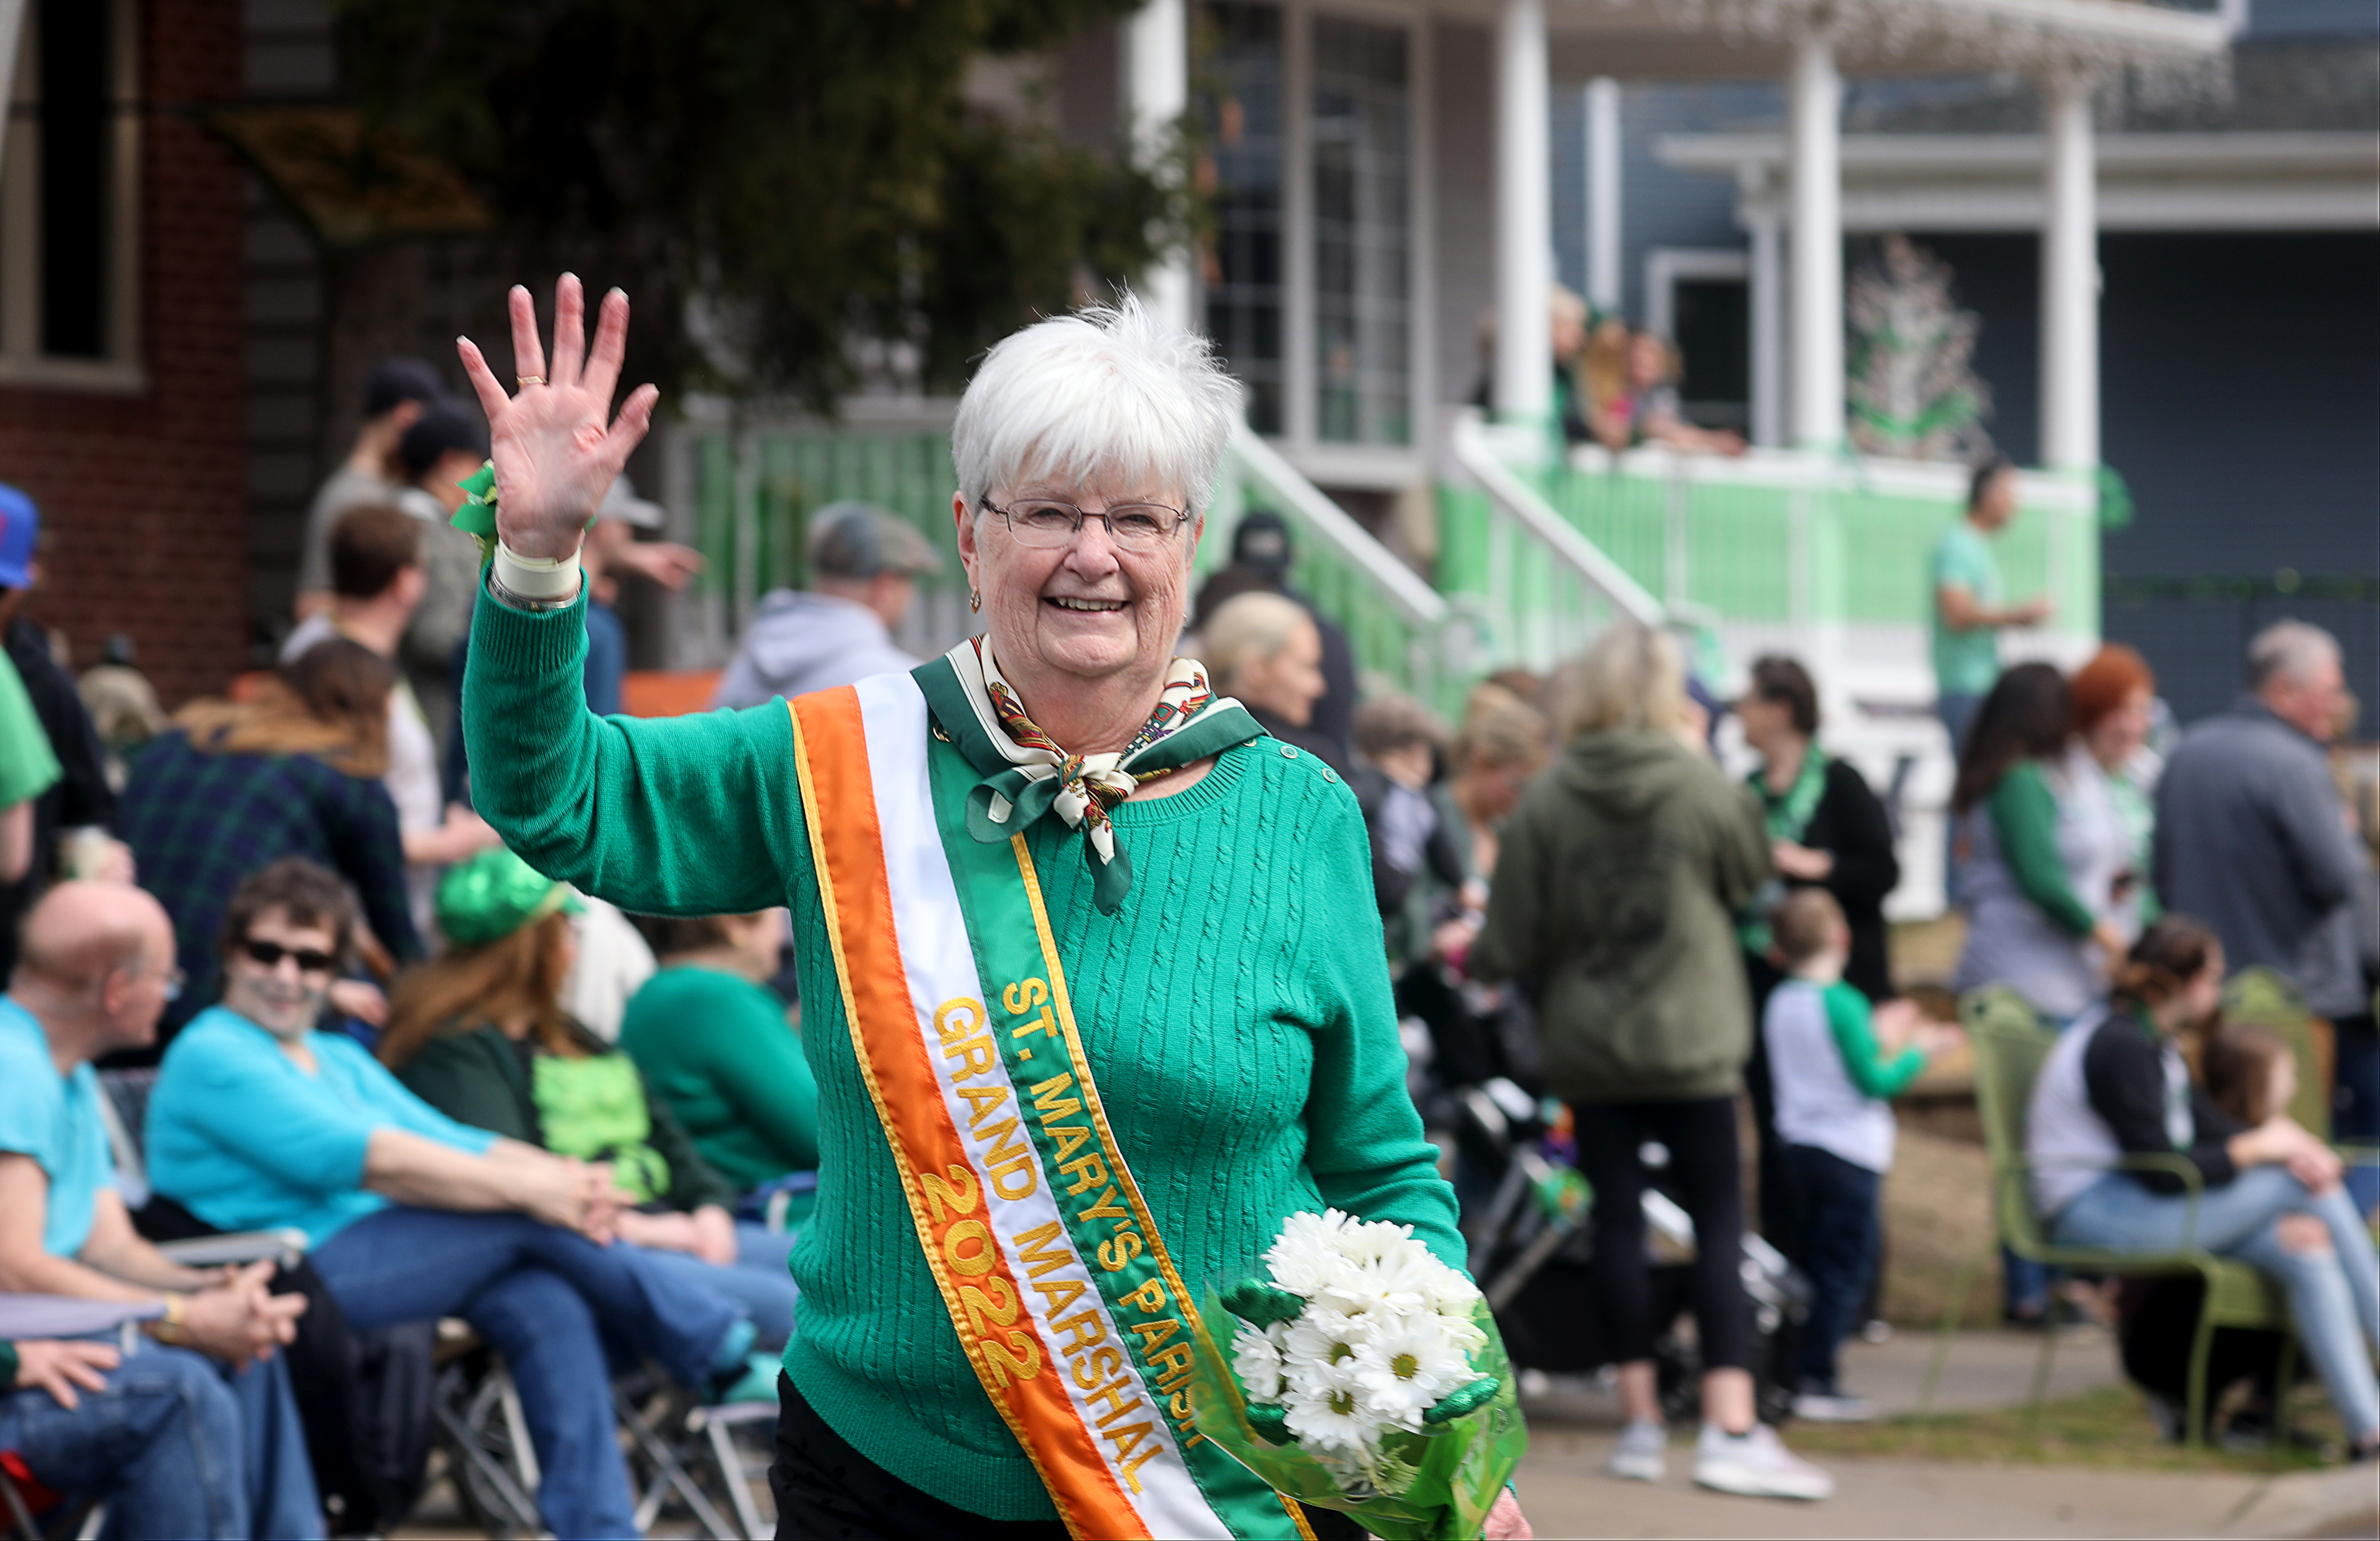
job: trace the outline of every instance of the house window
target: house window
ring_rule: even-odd
[[[1345,15],[1305,1],[1208,0],[1197,8],[1194,75],[1208,138],[1202,182],[1213,195],[1212,244],[1202,265],[1206,326],[1228,365],[1247,389],[1250,425],[1298,451],[1325,450],[1345,467],[1404,454],[1415,439],[1427,298],[1421,294],[1422,40],[1411,22]]]
[[[1317,434],[1325,441],[1402,446],[1411,440],[1411,222],[1412,159],[1408,34],[1405,29],[1318,15],[1313,21],[1311,134],[1314,219]]]
[[[33,0],[24,9],[5,148],[0,153],[0,379],[107,387],[138,386],[137,337],[139,114],[134,0]]]
[[[1246,386],[1249,424],[1261,434],[1279,434],[1284,426],[1283,275],[1283,62],[1281,10],[1269,5],[1212,4],[1203,7],[1201,44],[1206,125],[1215,172],[1213,245],[1204,264],[1207,328],[1232,372]]]
[[[1690,422],[1704,427],[1744,430],[1750,425],[1752,388],[1749,257],[1742,251],[1658,249],[1647,256],[1647,320],[1652,329],[1674,342],[1682,366],[1679,388],[1681,411]]]

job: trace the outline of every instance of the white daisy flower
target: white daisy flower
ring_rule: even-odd
[[[1377,1413],[1370,1408],[1353,1357],[1324,1366],[1308,1385],[1291,1384],[1282,1400],[1288,1427],[1308,1449],[1367,1455],[1376,1449],[1383,1428]]]
[[[1441,1318],[1422,1316],[1388,1326],[1374,1334],[1354,1354],[1355,1374],[1375,1406],[1407,1427],[1419,1428],[1421,1413],[1451,1391],[1474,1378],[1467,1352],[1450,1339]]]
[[[1293,1385],[1312,1386],[1320,1384],[1327,1371],[1353,1358],[1368,1338],[1371,1326],[1365,1320],[1315,1306],[1295,1320],[1284,1326],[1281,1341],[1284,1375]]]
[[[1248,1399],[1268,1404],[1280,1401],[1284,1366],[1281,1343],[1274,1337],[1281,1328],[1264,1329],[1244,1321],[1239,1326],[1232,1345],[1233,1369]]]
[[[1276,1285],[1310,1299],[1346,1266],[1345,1237],[1353,1223],[1343,1213],[1333,1209],[1319,1217],[1304,1212],[1290,1217],[1264,1258]]]

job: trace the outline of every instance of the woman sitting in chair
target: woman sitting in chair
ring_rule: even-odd
[[[569,1157],[608,1164],[614,1182],[635,1205],[617,1215],[618,1237],[650,1251],[656,1269],[734,1300],[748,1314],[762,1349],[780,1349],[791,1335],[796,1291],[785,1266],[790,1239],[735,1220],[735,1191],[706,1162],[668,1109],[652,1098],[633,1059],[601,1040],[565,1010],[560,991],[578,951],[569,915],[578,904],[569,888],[535,872],[512,851],[499,847],[450,867],[437,891],[436,919],[447,950],[399,980],[378,1052],[384,1064],[422,1101],[455,1121]]]
[[[2224,970],[2222,948],[2209,930],[2186,917],[2169,916],[2154,923],[2131,949],[2117,977],[2107,1012],[2068,1032],[2053,1048],[2034,1086],[2028,1121],[2034,1197],[2049,1237],[2062,1245],[2152,1254],[2199,1249],[2246,1262],[2284,1286],[2298,1331],[2346,1425],[2353,1460],[2380,1459],[2380,1391],[2365,1343],[2380,1345],[2380,1267],[2371,1238],[2344,1193],[2339,1157],[2313,1135],[2278,1113],[2250,1128],[2224,1113],[2191,1078],[2176,1040],[2181,1032],[2210,1022],[2216,1011]],[[2177,1156],[2196,1173],[2195,1183],[2170,1167],[2115,1168],[2122,1156]]]

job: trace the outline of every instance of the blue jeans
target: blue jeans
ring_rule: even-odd
[[[2192,1224],[2186,1196],[2152,1193],[2126,1174],[2108,1173],[2068,1204],[2052,1221],[2051,1234],[2058,1242],[2130,1252],[2170,1252],[2192,1245],[2248,1263],[2284,1286],[2300,1338],[2327,1388],[2352,1441],[2362,1444],[2380,1435],[2380,1388],[2365,1345],[2380,1346],[2380,1256],[2342,1187],[2314,1195],[2281,1167],[2259,1166],[2241,1172],[2232,1182],[2204,1190]],[[2292,1252],[2278,1241],[2277,1221],[2293,1213],[2321,1218],[2331,1234],[2327,1251]]]
[[[516,1214],[470,1214],[393,1206],[355,1222],[316,1248],[310,1259],[353,1326],[362,1329],[456,1314],[502,1352],[517,1387],[543,1476],[539,1498],[541,1518],[558,1537],[625,1536],[637,1534],[625,1470],[616,1443],[602,1328],[651,1357],[682,1384],[698,1388],[715,1369],[722,1341],[745,1319],[742,1311],[721,1294],[653,1266],[653,1254],[625,1245],[600,1246],[578,1235]]]
[[[735,1225],[740,1256],[734,1266],[714,1266],[686,1253],[640,1249],[650,1266],[664,1276],[692,1287],[711,1290],[740,1305],[755,1328],[754,1348],[773,1351],[782,1350],[792,1336],[798,1293],[786,1263],[794,1236],[769,1231],[764,1226],[740,1221]]]
[[[1800,1373],[1803,1390],[1832,1393],[1838,1389],[1840,1347],[1859,1319],[1880,1248],[1880,1174],[1820,1148],[1799,1144],[1786,1147],[1786,1156],[1797,1188],[1801,1260],[1812,1286],[1813,1296],[1802,1340]]]
[[[278,1358],[235,1376],[197,1353],[143,1343],[108,1376],[104,1391],[81,1390],[79,1408],[67,1410],[42,1389],[0,1395],[0,1448],[16,1451],[37,1480],[56,1490],[105,1499],[110,1507],[105,1535],[122,1541],[170,1541],[186,1537],[225,1541],[313,1541],[325,1534],[319,1501],[285,1366]]]

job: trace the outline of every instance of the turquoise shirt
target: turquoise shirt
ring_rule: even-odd
[[[345,1035],[317,1032],[308,1039],[318,1067],[310,1075],[288,1057],[265,1029],[219,1005],[196,1017],[168,1047],[147,1111],[146,1152],[152,1187],[210,1224],[228,1232],[295,1226],[316,1246],[346,1226],[385,1206],[388,1201],[362,1187],[369,1138],[379,1130],[394,1127],[475,1155],[485,1153],[496,1137],[449,1119],[413,1095],[358,1045]]]
[[[30,1156],[49,1178],[43,1240],[43,1250],[53,1256],[76,1257],[89,1236],[98,1192],[114,1187],[113,1159],[97,1100],[103,1095],[88,1063],[63,1076],[57,1071],[44,1029],[35,1017],[13,1000],[0,997],[0,1150]]]
[[[2002,602],[2002,583],[1998,565],[1986,537],[1963,517],[1945,532],[1934,549],[1931,567],[1932,656],[1939,694],[1973,696],[1987,693],[1999,673],[1998,631],[1989,627],[1956,631],[1945,625],[1937,593],[1944,586],[1962,589],[1983,606],[1998,606]]]

